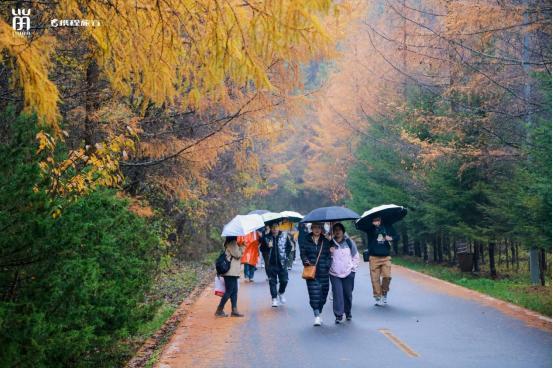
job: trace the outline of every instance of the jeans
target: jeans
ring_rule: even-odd
[[[256,268],[256,267],[246,263],[245,265],[244,263],[244,275],[246,279],[253,279]]]
[[[231,305],[233,309],[237,308],[237,304],[238,282],[238,276],[223,276],[225,284],[225,293],[222,297],[219,306],[223,308],[230,297]]]
[[[330,280],[332,285],[333,297],[333,311],[336,317],[341,317],[345,313],[347,317],[351,315],[352,301],[352,293],[354,285],[355,273],[356,272],[352,272],[344,278],[340,278],[332,275],[330,275]]]
[[[288,281],[288,272],[286,267],[272,265],[266,268],[269,279],[270,290],[271,296],[273,299],[277,297],[277,278],[279,285],[278,294],[284,294]]]

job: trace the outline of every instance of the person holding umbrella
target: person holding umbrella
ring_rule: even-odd
[[[304,266],[304,270],[302,277],[306,280],[310,302],[312,308],[315,316],[314,326],[320,326],[322,322],[320,315],[328,295],[329,285],[329,271],[331,264],[330,242],[331,240],[330,234],[327,238],[323,235],[324,225],[325,222],[333,222],[349,220],[357,220],[360,216],[348,208],[336,206],[315,208],[301,220],[299,224],[306,223],[311,223],[311,232],[308,234],[302,234],[299,238],[300,252],[300,256]]]
[[[224,271],[219,268],[219,258],[216,264],[217,273],[223,277],[225,285],[225,292],[220,301],[215,313],[215,317],[228,317],[224,310],[225,304],[230,298],[232,308],[231,317],[243,317],[244,315],[238,312],[237,306],[238,294],[238,279],[240,276],[241,262],[241,258],[243,254],[243,246],[239,246],[237,239],[238,236],[246,236],[260,227],[264,225],[262,217],[257,214],[251,214],[247,215],[237,215],[228,223],[224,227],[221,236],[225,237],[224,250],[220,256],[224,262]]]
[[[375,305],[380,306],[386,305],[388,301],[387,298],[390,287],[391,278],[391,248],[392,242],[399,240],[399,236],[393,227],[392,224],[402,219],[406,215],[407,210],[401,206],[391,205],[383,205],[372,209],[364,213],[362,217],[356,222],[356,227],[361,230],[367,232],[370,273],[371,281],[373,292],[373,296],[375,300]]]
[[[225,292],[221,299],[214,316],[221,317],[226,317],[228,316],[224,311],[225,304],[230,298],[232,310],[231,315],[233,317],[243,317],[244,315],[238,312],[237,306],[238,294],[238,278],[240,277],[241,259],[244,247],[238,245],[236,236],[226,236],[224,244],[225,252],[227,259],[230,258],[230,269],[223,275],[225,286]]]
[[[290,253],[292,246],[288,234],[279,230],[279,223],[274,221],[271,225],[271,232],[262,237],[260,248],[266,260],[265,266],[267,275],[269,279],[270,292],[272,300],[272,307],[277,307],[281,304],[287,303],[284,295],[288,281],[287,261],[287,257]],[[277,294],[277,283],[279,285]]]
[[[330,243],[328,239],[322,234],[323,230],[323,223],[312,223],[311,228],[311,232],[306,236],[300,237],[300,256],[304,266],[315,266],[315,277],[312,279],[306,279],[310,305],[313,310],[315,319],[313,325],[318,326],[322,325],[321,313],[326,302],[329,288],[329,271],[331,262]]]

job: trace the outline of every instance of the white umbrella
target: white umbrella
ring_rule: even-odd
[[[257,229],[264,227],[264,223],[263,219],[260,215],[254,214],[249,215],[238,215],[234,217],[231,221],[224,226],[221,236],[244,236],[248,234]]]
[[[381,217],[384,224],[390,225],[404,218],[407,213],[407,209],[401,206],[393,204],[389,204],[387,205],[383,205],[376,207],[364,212],[360,219],[356,220],[356,227],[361,230],[365,230],[369,228],[372,224],[372,219],[376,217]]]
[[[299,222],[303,217],[300,213],[292,211],[284,211],[279,214],[283,217],[281,218],[286,218],[292,222]]]
[[[284,217],[279,213],[269,212],[261,215],[262,219],[263,219],[264,223],[268,224],[273,222],[277,222],[277,221],[282,219]]]

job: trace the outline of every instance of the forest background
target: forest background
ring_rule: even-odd
[[[0,360],[8,366],[106,366],[122,364],[172,312],[185,293],[198,282],[198,271],[210,270],[209,255],[221,247],[220,228],[233,216],[253,209],[292,210],[304,213],[322,205],[346,205],[360,212],[385,202],[406,206],[410,213],[398,227],[403,239],[394,248],[404,264],[551,315],[551,3],[544,1],[442,1],[431,0],[339,1],[215,1],[201,0],[123,1],[5,1],[0,6],[0,238],[0,345]],[[31,9],[29,35],[15,33],[12,9]],[[87,27],[52,27],[51,19],[90,19],[100,23]],[[457,272],[459,262],[470,264],[470,273]],[[532,284],[529,263],[537,265]]]

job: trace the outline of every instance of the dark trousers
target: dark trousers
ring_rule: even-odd
[[[244,274],[246,279],[253,279],[256,268],[256,267],[246,263],[245,265],[244,263]]]
[[[344,278],[340,278],[332,275],[330,275],[330,280],[332,285],[333,297],[333,311],[336,317],[341,317],[344,313],[348,316],[351,315],[352,301],[352,293],[354,286],[355,272],[351,272],[348,276]]]
[[[238,276],[223,276],[225,284],[225,293],[222,297],[219,306],[223,308],[230,297],[231,305],[233,309],[237,307],[238,280]]]
[[[293,250],[288,256],[287,260],[287,264],[288,268],[291,268],[296,257],[296,250]]]
[[[286,267],[272,265],[266,268],[269,279],[270,292],[272,298],[277,298],[277,283],[279,283],[278,293],[284,294],[288,281],[288,272]]]

